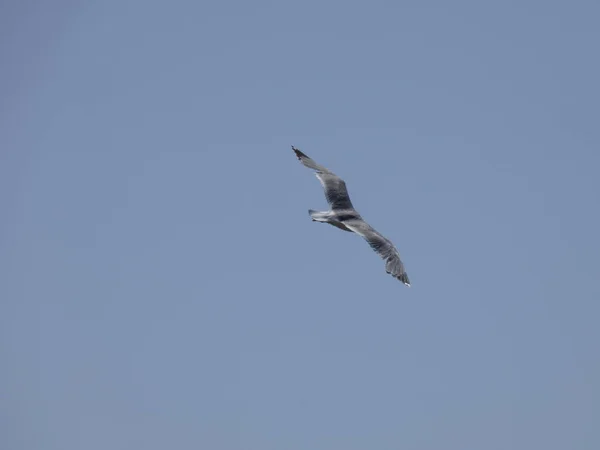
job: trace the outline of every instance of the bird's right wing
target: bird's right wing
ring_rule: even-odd
[[[292,148],[298,158],[303,165],[316,171],[316,175],[324,189],[325,196],[332,210],[344,210],[353,209],[345,183],[342,179],[326,168],[318,164],[302,152],[293,146]]]
[[[371,247],[381,258],[385,260],[386,266],[386,272],[410,287],[410,282],[400,257],[399,253],[391,241],[390,241],[374,229],[362,219],[353,219],[342,222],[347,228],[363,237],[367,241]]]

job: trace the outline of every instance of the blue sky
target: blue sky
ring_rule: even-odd
[[[6,449],[310,449],[597,449],[600,445],[599,270],[599,118],[598,5],[593,2],[357,1],[254,2],[105,0],[44,2],[31,0],[0,5],[0,201],[4,215],[0,224],[1,438]],[[326,208],[319,182],[293,157],[291,143],[345,179],[356,209],[399,248],[414,287],[408,289],[385,273],[383,263],[359,237],[310,221],[306,210]]]

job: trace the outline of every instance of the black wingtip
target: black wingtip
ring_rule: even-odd
[[[406,272],[405,272],[399,276],[398,277],[399,280],[404,283],[407,287],[411,287],[410,281]]]
[[[295,153],[298,158],[300,159],[302,157],[308,157],[298,149],[292,145],[292,149]]]

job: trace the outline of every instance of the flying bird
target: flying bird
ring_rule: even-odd
[[[391,242],[368,224],[353,207],[344,181],[326,168],[318,164],[298,149],[292,146],[292,148],[300,162],[305,166],[316,171],[315,175],[323,185],[325,196],[331,208],[329,211],[315,211],[309,208],[309,214],[313,221],[327,223],[345,231],[353,232],[363,237],[377,254],[385,261],[386,272],[410,287],[410,282],[397,250]]]

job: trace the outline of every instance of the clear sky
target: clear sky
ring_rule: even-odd
[[[590,1],[253,1],[31,0],[0,5],[0,299],[0,447],[9,450],[203,449],[210,450],[397,450],[599,449],[600,445],[600,286],[600,212],[599,3]],[[291,143],[344,178],[360,214],[398,246],[413,285],[410,289],[386,274],[383,263],[360,237],[309,220],[307,210],[327,207],[319,182],[293,155]]]

